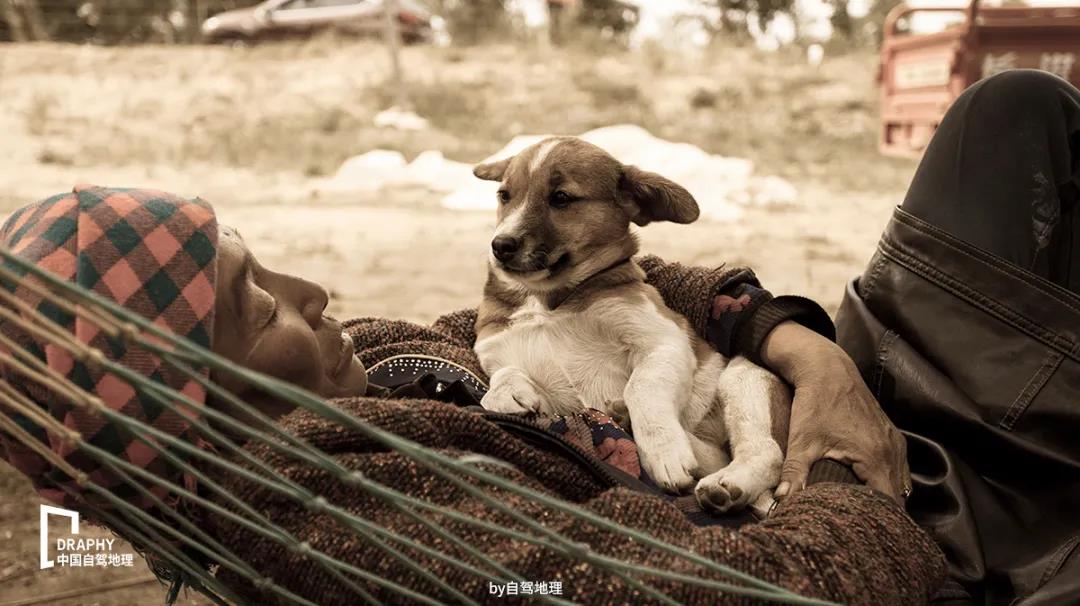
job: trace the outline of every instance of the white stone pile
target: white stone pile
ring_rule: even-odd
[[[751,160],[710,154],[691,144],[670,142],[654,136],[641,127],[633,125],[618,125],[592,130],[579,136],[606,150],[621,162],[659,173],[686,187],[695,197],[701,207],[703,219],[734,220],[746,205],[785,203],[794,202],[797,192],[789,182],[778,177],[756,175]],[[347,160],[333,177],[317,184],[316,189],[324,193],[372,192],[395,187],[423,187],[440,196],[442,206],[458,211],[489,210],[495,209],[497,184],[473,178],[471,165],[446,159],[439,151],[426,151],[409,163],[398,151],[374,150]],[[508,157],[543,139],[544,135],[516,137],[485,161]]]

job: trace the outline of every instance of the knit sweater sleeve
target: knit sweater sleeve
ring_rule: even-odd
[[[745,268],[730,268],[723,266],[713,269],[683,265],[679,263],[667,263],[655,256],[646,256],[636,260],[646,273],[646,281],[657,289],[668,306],[686,317],[699,335],[707,340],[721,353],[727,356],[741,355],[761,364],[760,351],[765,338],[779,323],[794,320],[831,340],[835,340],[835,329],[827,313],[815,302],[800,296],[774,296],[762,287],[752,270]]]

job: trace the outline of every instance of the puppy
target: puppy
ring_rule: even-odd
[[[721,512],[755,504],[755,509],[768,508],[784,457],[773,426],[786,435],[791,394],[777,377],[743,358],[726,359],[695,334],[686,319],[668,308],[633,260],[639,246],[629,224],[645,225],[654,221],[692,222],[700,215],[696,202],[686,189],[659,175],[621,164],[602,149],[574,137],[548,138],[511,158],[477,166],[473,174],[482,179],[499,181],[497,225],[491,245],[489,273],[477,322],[476,351],[491,383],[481,405],[490,410],[512,413],[570,414],[587,407],[604,411],[633,431],[644,468],[651,478],[668,491],[685,492],[697,481],[695,493],[701,505]]]

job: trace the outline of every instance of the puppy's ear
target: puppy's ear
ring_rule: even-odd
[[[645,225],[653,221],[668,221],[684,224],[693,222],[698,218],[700,213],[698,205],[693,197],[686,189],[674,182],[658,174],[642,170],[633,166],[624,166],[619,183],[619,194],[620,202],[629,213],[632,221],[639,225]]]
[[[501,181],[513,157],[478,165],[474,167],[473,174],[480,179],[491,181]]]

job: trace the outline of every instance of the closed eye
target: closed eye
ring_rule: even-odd
[[[254,291],[252,310],[252,316],[259,319],[254,325],[259,331],[272,325],[278,319],[278,303],[277,299],[263,288],[254,280],[252,280],[252,287]]]
[[[556,190],[551,195],[549,199],[549,204],[556,208],[564,208],[573,202],[577,200],[577,198],[565,191],[561,190]]]
[[[274,300],[272,309],[267,319],[262,323],[263,329],[272,325],[277,321],[278,317],[278,307],[277,302],[278,301]]]

